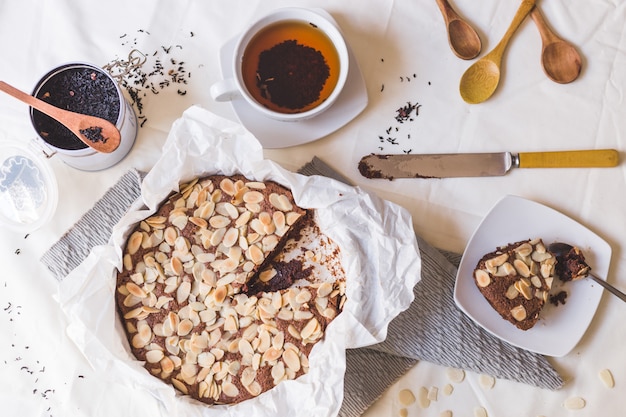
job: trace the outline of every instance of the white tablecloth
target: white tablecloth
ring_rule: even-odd
[[[547,20],[558,34],[576,44],[583,56],[583,71],[577,82],[562,86],[547,79],[540,66],[541,39],[529,18],[515,34],[504,57],[504,75],[496,95],[482,105],[465,104],[458,93],[459,79],[470,63],[456,58],[448,48],[443,20],[434,0],[345,1],[300,1],[296,5],[325,8],[338,21],[363,73],[370,102],[364,112],[338,131],[322,139],[296,147],[266,150],[266,156],[293,171],[317,155],[360,186],[402,205],[412,213],[416,232],[436,247],[461,252],[482,217],[504,194],[516,194],[556,208],[604,237],[612,245],[613,255],[608,281],[626,289],[626,261],[622,249],[625,233],[626,184],[623,167],[603,169],[516,170],[503,177],[432,180],[379,181],[364,179],[357,171],[357,161],[371,152],[402,153],[559,150],[597,148],[625,149],[626,7],[622,1],[555,0],[539,2]],[[0,238],[3,272],[0,278],[0,395],[4,416],[55,416],[162,415],[158,405],[145,391],[123,384],[103,384],[65,334],[66,319],[54,299],[58,283],[38,260],[128,168],[148,171],[157,158],[171,124],[188,106],[199,105],[227,118],[237,119],[231,105],[210,100],[209,86],[221,78],[219,49],[258,15],[293,2],[231,0],[227,2],[177,1],[41,2],[0,0],[0,53],[3,61],[1,79],[29,92],[42,75],[56,65],[70,61],[88,61],[101,66],[138,48],[152,59],[161,58],[167,69],[172,59],[192,73],[187,84],[173,84],[146,94],[142,101],[145,120],[130,155],[117,165],[101,172],[81,172],[66,165],[56,156],[48,160],[59,184],[60,202],[51,223],[28,235],[3,230]],[[455,415],[472,415],[476,407],[484,407],[490,416],[622,415],[626,402],[622,389],[626,379],[624,304],[606,293],[584,338],[567,356],[550,360],[568,381],[563,389],[551,392],[501,380],[491,389],[482,388],[478,375],[469,373],[449,397],[440,393],[449,381],[445,369],[422,361],[370,408],[367,417],[399,415],[398,391],[405,388],[438,387],[440,395],[426,410],[415,404],[408,407],[409,416],[437,416],[441,411],[452,410]],[[483,40],[483,54],[494,47],[508,26],[519,2],[456,0],[453,5],[476,26]],[[0,98],[0,138],[26,142],[35,136],[25,105],[3,94]],[[396,110],[408,102],[421,105],[415,120],[401,124],[395,120]],[[581,396],[587,402],[585,408],[574,413],[563,408],[565,399]],[[608,390],[597,376],[605,367],[614,372],[616,387]]]

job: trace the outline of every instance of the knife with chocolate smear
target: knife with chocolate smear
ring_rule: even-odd
[[[470,177],[503,176],[513,168],[573,168],[614,167],[619,164],[619,155],[617,151],[612,149],[601,149],[599,150],[587,150],[510,153],[512,152],[440,154],[371,154],[363,157],[358,164],[359,171],[365,178],[376,178],[392,180],[396,178],[435,178]]]

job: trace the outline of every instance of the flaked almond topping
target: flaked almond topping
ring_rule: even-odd
[[[531,258],[535,261],[540,263],[545,261],[553,257],[549,252],[540,252],[536,251],[532,253]]]
[[[511,310],[511,314],[514,319],[518,321],[522,321],[526,319],[527,315],[527,313],[525,307],[521,305],[512,308]]]
[[[296,328],[293,324],[290,324],[288,327],[288,333],[294,338],[298,340],[301,340],[302,338],[299,331]]]
[[[295,372],[299,371],[301,367],[300,359],[298,353],[292,349],[288,349],[283,352],[282,358],[284,362],[287,367],[291,369]]]
[[[164,239],[166,243],[170,246],[174,245],[177,238],[178,238],[178,234],[177,230],[173,227],[167,227],[164,232]]]
[[[544,280],[549,290],[550,289],[552,288],[553,279],[555,278],[551,277],[547,277],[549,278],[545,278],[545,280]]]
[[[151,350],[146,353],[146,361],[149,363],[158,363],[164,358],[164,354],[163,351],[155,349],[156,350]]]
[[[498,267],[496,273],[493,275],[498,276],[503,276],[516,275],[517,273],[516,269],[508,262],[504,263]]]
[[[193,324],[189,319],[185,319],[180,322],[178,326],[177,331],[178,336],[185,336],[189,334],[193,328]]]
[[[479,287],[486,287],[491,283],[491,279],[489,273],[483,270],[480,270],[480,269],[475,271],[475,275],[476,281]]]
[[[532,276],[531,278],[531,282],[533,286],[537,288],[541,288],[542,287],[542,283],[540,278],[537,276]]]
[[[239,391],[238,388],[232,383],[227,381],[222,384],[222,391],[226,396],[231,397],[235,397],[239,395]]]
[[[517,291],[522,294],[523,297],[527,300],[533,299],[532,298],[532,291],[528,282],[522,279],[515,282],[514,286]]]
[[[290,212],[286,214],[286,221],[287,225],[291,226],[292,225],[301,217],[301,214],[296,212]]]
[[[224,235],[223,239],[222,240],[223,245],[229,248],[233,246],[238,242],[239,238],[239,229],[235,228],[230,228]]]
[[[248,392],[253,396],[255,397],[261,394],[262,390],[261,386],[258,382],[254,381],[250,385],[246,385],[245,387]]]
[[[519,294],[519,292],[516,288],[514,284],[509,286],[505,294],[506,297],[511,300],[516,298]]]
[[[124,314],[124,318],[127,319],[137,318],[144,313],[143,308],[144,307],[139,307],[134,309],[133,309]]]
[[[205,219],[209,219],[213,214],[215,209],[215,202],[211,201],[206,201],[199,207],[195,215],[198,217]]]
[[[147,295],[146,291],[133,282],[128,282],[125,286],[129,294],[133,295],[135,297],[142,299],[147,297]]]
[[[231,179],[225,178],[220,182],[220,189],[225,193],[230,196],[234,195],[236,191],[234,183]]]
[[[212,227],[216,229],[220,229],[224,228],[230,224],[231,220],[231,219],[225,216],[221,215],[214,215],[216,216],[212,216],[209,220],[209,223]]]
[[[515,268],[518,274],[524,277],[528,277],[532,274],[531,273],[529,266],[523,261],[519,259],[515,259],[517,260],[514,260],[513,265]]]
[[[273,365],[271,370],[271,374],[273,378],[274,385],[278,385],[284,378],[285,380],[286,374],[285,367],[283,362],[279,362],[274,365]]]
[[[320,325],[316,318],[312,318],[305,326],[300,333],[301,337],[304,339],[306,339],[310,337],[318,330]]]
[[[504,254],[499,255],[486,261],[485,264],[488,269],[496,268],[504,264],[508,259],[508,254],[504,253]]]
[[[183,302],[187,300],[191,292],[191,283],[187,281],[183,281],[179,286],[176,292],[176,299],[178,303],[178,304],[182,304]]]
[[[273,268],[271,268],[260,273],[259,278],[260,281],[266,283],[270,281],[275,275],[276,277],[277,271]]]
[[[182,215],[178,215],[173,218],[171,218],[171,224],[180,230],[186,229],[185,228],[189,220],[188,216],[181,214]]]
[[[264,197],[262,193],[258,191],[249,191],[243,195],[243,201],[247,204],[259,204],[264,201]]]
[[[260,265],[264,260],[264,254],[262,250],[257,246],[255,245],[251,245],[253,246],[250,246],[247,252],[248,252],[248,258],[257,265]]]
[[[262,190],[266,189],[266,187],[265,183],[261,182],[251,181],[245,183],[246,186],[251,189]]]
[[[214,296],[215,302],[219,304],[223,303],[228,293],[228,290],[226,286],[221,286],[217,287],[213,294]]]
[[[542,276],[542,277],[547,278],[551,276],[554,268],[553,266],[547,263],[544,263],[541,265],[540,272]]]
[[[170,266],[171,270],[174,274],[178,276],[182,275],[183,271],[183,265],[181,261],[178,257],[172,257],[170,263],[171,261]]]
[[[317,290],[317,297],[326,297],[332,292],[333,288],[333,284],[330,282],[324,282],[319,285],[319,286]]]
[[[135,254],[139,249],[141,246],[143,239],[143,233],[138,231],[132,233],[128,241],[127,248],[127,252],[131,255]]]
[[[253,383],[256,377],[257,372],[251,367],[248,367],[243,369],[240,380],[243,386],[246,387]]]
[[[524,243],[514,249],[516,253],[523,257],[527,257],[532,253],[533,249],[532,245],[529,243]]]
[[[262,357],[262,361],[267,362],[273,362],[277,360],[281,357],[282,353],[282,351],[281,350],[270,347],[263,353]]]
[[[171,374],[174,370],[175,368],[174,363],[169,357],[165,356],[161,359],[160,364],[161,368],[163,372],[167,374]]]
[[[134,265],[133,264],[132,256],[128,253],[124,255],[123,260],[123,264],[124,268],[126,271],[130,271],[132,270]]]
[[[333,319],[336,317],[337,311],[334,309],[329,307],[325,309],[324,309],[322,313],[322,314],[324,317],[332,320]]]
[[[295,301],[300,304],[302,304],[306,303],[310,301],[312,297],[311,293],[305,288],[303,288],[296,296]]]
[[[190,217],[189,220],[190,222],[203,229],[205,229],[208,227],[208,223],[204,218],[200,217]]]
[[[171,381],[175,388],[179,390],[181,392],[186,395],[188,395],[188,389],[186,385],[181,381],[177,379],[173,378]]]
[[[237,219],[235,223],[235,227],[239,228],[245,225],[249,222],[252,217],[252,212],[248,211],[244,211]]]

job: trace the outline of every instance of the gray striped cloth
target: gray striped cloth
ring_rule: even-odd
[[[491,335],[475,324],[454,305],[453,290],[460,255],[438,251],[418,237],[422,266],[422,278],[414,288],[415,302],[390,323],[386,340],[379,344],[365,348],[348,350],[343,402],[339,413],[340,417],[358,417],[420,359],[443,366],[459,368],[552,390],[560,388],[564,381],[544,357],[512,346]],[[134,170],[128,172],[55,244],[40,259],[60,281],[80,264],[94,246],[108,243],[113,227],[140,195],[143,173]],[[349,182],[317,157],[298,171],[306,175],[323,175]]]

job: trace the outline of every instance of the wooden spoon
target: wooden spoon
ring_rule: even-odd
[[[573,45],[557,36],[550,28],[537,7],[531,11],[531,16],[539,31],[542,39],[542,64],[544,72],[552,81],[563,84],[569,83],[575,80],[581,72],[582,62],[581,56]]]
[[[472,59],[479,55],[481,48],[481,40],[474,28],[466,21],[461,18],[452,7],[447,0],[436,0],[444,19],[447,28],[449,45],[456,56],[466,60]]]
[[[460,94],[465,101],[471,104],[481,103],[488,99],[495,91],[499,83],[501,72],[500,68],[503,54],[511,37],[534,6],[536,0],[524,0],[518,9],[511,24],[503,37],[493,50],[469,67],[463,75],[460,82]]]
[[[106,153],[110,153],[117,149],[120,143],[121,137],[120,133],[116,126],[104,119],[88,115],[81,114],[61,109],[27,94],[16,88],[0,80],[0,90],[24,102],[34,108],[51,117],[61,123],[71,131],[83,142],[90,147],[100,152]]]

